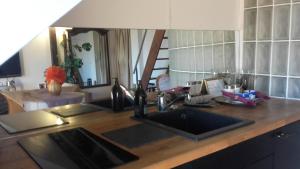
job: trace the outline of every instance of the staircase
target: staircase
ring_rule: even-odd
[[[153,38],[149,52],[145,66],[141,78],[141,82],[144,89],[155,90],[156,88],[156,80],[159,75],[163,74],[168,73],[169,67],[168,42],[168,37],[165,36],[166,32],[165,30],[156,30],[154,34]],[[143,39],[138,58],[136,64],[139,61],[140,57],[141,51],[143,47],[147,31],[146,31],[144,35]],[[136,80],[138,80],[137,68],[137,64],[136,65],[134,71],[135,74],[136,72]]]

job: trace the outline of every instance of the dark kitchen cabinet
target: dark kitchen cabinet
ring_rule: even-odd
[[[273,169],[273,163],[274,155],[272,155],[274,154],[270,155],[253,163],[251,164],[250,164],[243,169]]]
[[[274,157],[274,169],[299,169],[300,167],[300,122],[296,122],[296,123],[291,124],[281,128],[275,131],[274,134],[275,145],[274,152],[275,150]]]
[[[291,124],[262,135],[241,143],[212,154],[177,167],[175,169],[192,169],[196,168],[207,169],[300,169],[300,122],[296,122]]]
[[[259,168],[268,169],[270,168],[263,168],[270,160],[264,157],[272,156],[273,150],[273,144],[269,144],[273,139],[273,135],[270,133],[268,133],[263,135],[247,141],[241,143],[223,150],[198,159],[180,166],[176,167],[176,169],[193,169],[197,168],[206,169],[254,169],[253,167],[263,166]]]

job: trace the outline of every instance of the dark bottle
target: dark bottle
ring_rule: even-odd
[[[115,78],[115,84],[112,88],[111,95],[112,103],[112,107],[114,111],[119,111],[123,110],[124,106],[124,95],[123,91],[120,86],[118,80],[118,78]]]
[[[134,102],[134,116],[137,118],[141,118],[145,117],[146,109],[146,97],[147,97],[146,93],[143,88],[141,83],[139,80],[139,84],[137,89],[135,93]]]

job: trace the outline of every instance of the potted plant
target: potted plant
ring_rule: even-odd
[[[45,72],[45,77],[46,79],[48,92],[53,95],[55,95],[57,96],[61,94],[61,88],[63,83],[65,82],[66,78],[66,74],[64,69],[58,66],[52,66],[48,68],[47,68]]]

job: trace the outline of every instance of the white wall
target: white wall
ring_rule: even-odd
[[[22,49],[20,53],[21,64],[22,70],[22,75],[21,77],[9,78],[9,80],[13,79],[16,81],[16,85],[18,89],[37,89],[39,83],[43,83],[44,81],[44,72],[47,67],[51,66],[51,60],[50,47],[49,34],[48,29],[44,30],[41,34],[36,37],[30,42],[25,46]],[[0,79],[0,82],[5,83],[7,79]]]
[[[83,0],[78,6],[73,9],[54,24],[54,26],[73,27],[85,27],[108,28],[146,28],[151,29],[164,28],[168,28],[169,24],[169,10],[168,8],[169,0]]]
[[[196,30],[238,30],[242,29],[242,23],[240,19],[241,7],[243,0],[170,0],[170,28],[173,29]]]
[[[242,29],[240,20],[241,4],[241,0],[85,0],[77,6],[55,23],[54,26],[75,27],[85,27],[108,28],[122,28],[145,29],[170,29],[203,30],[238,30]]]

